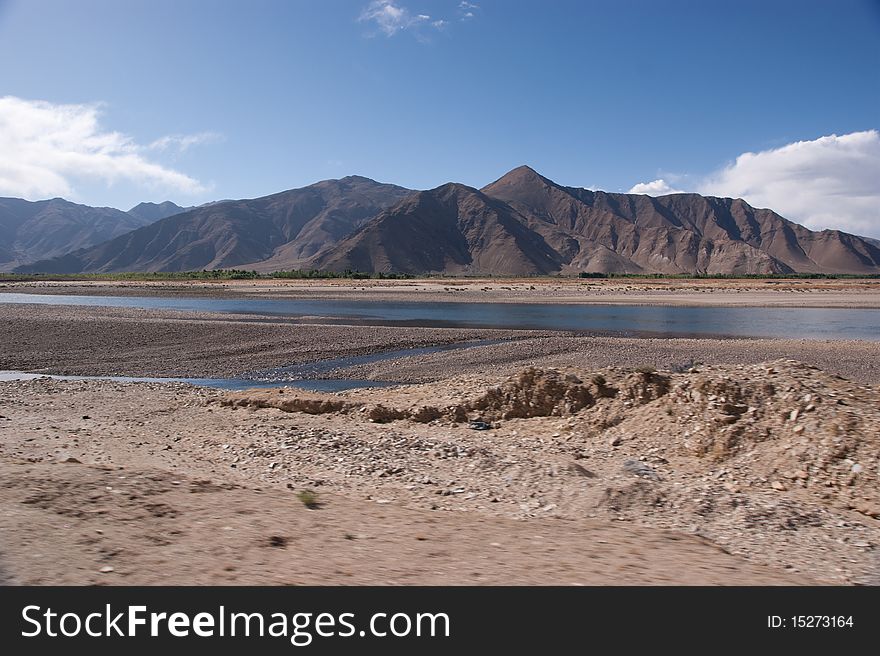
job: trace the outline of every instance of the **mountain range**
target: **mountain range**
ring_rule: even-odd
[[[126,220],[147,222],[112,236],[101,243],[71,243],[67,253],[59,255],[57,246],[41,260],[21,265],[16,271],[59,273],[143,271],[174,271],[236,267],[268,272],[287,269],[354,270],[369,272],[518,275],[597,273],[709,273],[762,274],[798,272],[880,274],[880,246],[877,241],[834,230],[812,231],[769,210],[754,208],[743,200],[682,193],[657,197],[596,191],[559,185],[524,165],[481,189],[452,182],[428,191],[415,191],[357,176],[328,181],[256,199],[222,201],[162,216],[161,206],[131,208]],[[0,238],[0,271],[3,260],[4,240]]]
[[[93,247],[78,250],[63,256],[21,267],[16,271],[62,273],[139,271],[179,271],[239,267],[256,262],[267,262],[266,266],[276,269],[290,268],[291,263],[304,262],[322,248],[350,233],[363,222],[411,193],[404,188],[375,182],[366,178],[352,176],[338,180],[330,180],[256,199],[224,201],[205,205],[151,223]]]
[[[0,271],[8,271],[18,266],[65,254],[71,251],[90,247],[176,213],[185,209],[167,201],[158,205],[151,203],[141,203],[127,212],[112,208],[99,208],[76,204],[60,198],[33,202],[15,198],[0,198]]]
[[[181,207],[170,201],[165,201],[160,203],[146,202],[140,203],[127,211],[128,214],[142,220],[146,224],[195,208],[191,207]]]

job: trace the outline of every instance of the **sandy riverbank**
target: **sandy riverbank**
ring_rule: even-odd
[[[159,377],[230,377],[267,368],[350,356],[460,342],[521,337],[537,334],[526,331],[512,331],[364,326],[314,325],[242,315],[223,315],[116,308],[0,304],[0,332],[4,337],[0,350],[0,369],[34,371],[78,375],[117,375]]]
[[[607,279],[587,280],[560,278],[516,279],[431,279],[408,280],[273,280],[144,282],[140,281],[98,281],[14,282],[0,283],[0,292],[59,294],[84,294],[291,298],[393,301],[500,303],[630,304],[676,306],[826,307],[837,308],[880,308],[880,279],[801,280],[795,279],[714,280],[710,279]]]
[[[598,373],[563,371],[546,380],[472,375],[429,385],[324,395],[285,391],[226,394],[185,385],[39,381],[0,383],[0,536],[0,564],[13,581],[36,583],[593,583],[875,583],[880,580],[876,442],[879,424],[877,392],[795,363],[780,361],[754,367],[705,367],[687,374],[650,374],[610,368]],[[493,430],[475,431],[443,414],[449,404],[464,404],[494,423]],[[320,507],[309,511],[296,497],[304,489],[316,491]],[[531,398],[530,407],[549,416],[524,416],[516,398]],[[419,409],[427,405],[442,410],[438,416]]]
[[[4,337],[0,352],[0,369],[79,375],[118,375],[160,377],[232,377],[266,368],[377,352],[488,339],[506,340],[500,344],[398,359],[329,372],[322,376],[406,382],[427,382],[474,371],[502,375],[522,366],[545,363],[554,366],[652,366],[660,370],[692,361],[720,364],[748,364],[786,357],[812,364],[832,373],[865,382],[880,382],[880,342],[765,339],[679,339],[600,337],[548,332],[301,324],[253,317],[115,308],[0,304],[0,332]]]
[[[6,567],[7,584],[142,585],[609,585],[614,584],[793,585],[813,583],[809,577],[749,563],[696,536],[596,521],[524,520],[480,517],[472,514],[426,512],[323,493],[319,510],[305,509],[292,491],[274,486],[254,487],[128,464],[116,467],[2,461],[0,468],[5,485],[0,490],[0,531],[16,538],[0,548],[0,566]]]

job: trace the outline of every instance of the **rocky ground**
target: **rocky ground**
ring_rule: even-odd
[[[859,382],[880,383],[880,342],[775,339],[639,338],[555,334],[525,336],[496,344],[388,360],[337,369],[331,374],[336,377],[416,383],[431,382],[444,377],[479,372],[495,376],[504,376],[528,366],[591,369],[615,366],[637,368],[646,366],[661,369],[680,367],[692,361],[732,366],[756,364],[776,359],[791,358]]]
[[[659,369],[691,361],[738,365],[789,357],[824,369],[829,372],[868,383],[880,382],[880,342],[773,339],[738,339],[632,338],[575,334],[564,332],[303,324],[265,317],[116,308],[0,304],[0,369],[75,375],[113,375],[155,377],[234,377],[272,367],[443,344],[499,340],[496,345],[400,358],[320,374],[325,377],[405,382],[430,382],[475,371],[499,377],[530,364],[583,368],[652,366]]]
[[[855,383],[791,360],[754,365],[698,366],[678,372],[613,368],[523,369],[506,378],[472,374],[429,384],[322,395],[289,390],[225,393],[179,385],[38,381],[2,383],[0,390],[3,533],[2,561],[10,576],[21,582],[193,582],[394,582],[743,583],[806,582],[872,584],[880,583],[878,466],[880,417],[876,387]],[[471,429],[470,420],[483,420],[489,429]],[[305,509],[302,500],[318,502],[316,510]]]
[[[120,309],[0,304],[0,368],[64,374],[209,377],[236,376],[264,368],[433,345],[492,339],[499,343],[340,367],[321,376],[396,381],[410,385],[316,395],[292,389],[230,393],[184,385],[40,380],[0,383],[0,583],[557,583],[880,584],[880,471],[880,342],[631,338],[551,332],[319,325],[256,317]],[[119,285],[111,293],[270,295],[464,300],[586,302],[736,303],[874,306],[876,281],[804,281],[690,281],[592,282],[546,281],[362,281],[270,286],[245,284]],[[3,291],[107,293],[108,287],[43,284],[35,288],[7,287]]]
[[[489,339],[504,339],[542,334],[525,331],[512,331],[401,327],[315,325],[262,317],[116,308],[0,304],[0,333],[4,337],[0,349],[0,370],[19,370],[71,375],[114,375],[148,377],[232,377],[262,369],[379,352]]]
[[[466,442],[394,436],[369,446],[368,454],[391,467],[375,475],[394,478],[411,468],[414,481],[428,487],[424,503],[436,504],[436,495],[453,497],[453,507],[481,506],[515,516],[610,517],[701,534],[737,554],[754,557],[756,553],[774,565],[809,572],[818,579],[880,583],[880,563],[875,552],[879,539],[880,495],[877,491],[880,438],[880,396],[873,387],[858,385],[797,362],[785,360],[746,367],[696,367],[684,373],[606,369],[602,371],[527,369],[494,387],[475,377],[418,387],[356,393],[355,406],[334,408],[334,412],[360,413],[373,423],[428,422],[427,426],[460,426]],[[268,405],[303,412],[322,412],[318,409],[290,407],[290,391],[233,395],[231,403],[253,407]],[[464,425],[465,419],[481,419],[495,426],[474,436]],[[453,464],[422,466],[421,451]],[[396,455],[396,440],[415,454],[404,460]],[[458,495],[467,502],[457,506]]]

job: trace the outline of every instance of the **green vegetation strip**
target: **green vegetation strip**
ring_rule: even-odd
[[[77,281],[158,281],[203,280],[340,279],[379,279],[450,278],[435,274],[416,275],[401,273],[370,273],[348,270],[341,272],[310,270],[293,270],[268,273],[234,269],[208,270],[176,272],[141,272],[74,274],[28,274],[0,273],[0,282]],[[859,275],[854,274],[804,273],[774,274],[639,274],[582,272],[575,277],[582,279],[777,279],[880,279],[880,274]],[[549,279],[572,278],[576,276],[557,275],[553,276],[497,276],[504,279],[518,278],[529,279],[545,278]],[[464,279],[481,279],[494,277],[489,274],[477,276],[459,276]]]
[[[327,271],[303,270],[281,271],[270,273],[232,269],[175,272],[135,272],[80,274],[44,274],[40,273],[28,274],[0,273],[0,282],[61,281],[124,281],[128,280],[141,281],[211,280],[283,279],[412,279],[414,275],[393,273],[365,273],[354,271],[335,272]]]

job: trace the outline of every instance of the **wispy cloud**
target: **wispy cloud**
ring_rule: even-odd
[[[210,133],[162,137],[147,145],[141,145],[125,134],[108,130],[100,124],[103,104],[55,104],[50,102],[0,96],[0,194],[36,198],[52,196],[75,196],[75,181],[101,181],[110,184],[123,179],[152,188],[192,194],[204,193],[209,189],[195,178],[147,158],[146,154],[173,147],[181,150],[219,137]]]
[[[839,136],[834,134],[758,152],[747,152],[738,156],[735,161],[710,174],[697,177],[690,186],[692,190],[708,195],[742,198],[754,206],[770,208],[813,229],[833,228],[876,237],[880,235],[880,131],[868,130]],[[663,179],[636,185],[629,191],[654,195],[674,192]]]
[[[222,135],[214,132],[201,132],[189,135],[169,135],[161,137],[148,145],[147,148],[151,150],[162,151],[175,151],[179,153],[185,152],[194,146],[215,143],[223,140]]]
[[[461,21],[466,21],[475,17],[477,12],[480,8],[480,6],[476,4],[462,0],[458,6],[458,10]]]
[[[390,37],[402,31],[411,29],[431,21],[431,17],[426,14],[413,14],[407,7],[400,5],[393,0],[374,0],[362,11],[359,21],[373,23],[381,32]]]
[[[435,30],[439,31],[447,28],[456,16],[442,17],[433,16],[426,13],[417,13],[401,3],[397,0],[373,0],[364,8],[359,17],[359,21],[371,24],[382,34],[389,38],[406,31],[410,31],[420,38],[424,38],[430,31]],[[474,11],[479,9],[478,5],[467,2],[460,2],[457,9],[459,20],[466,20],[474,17]]]

